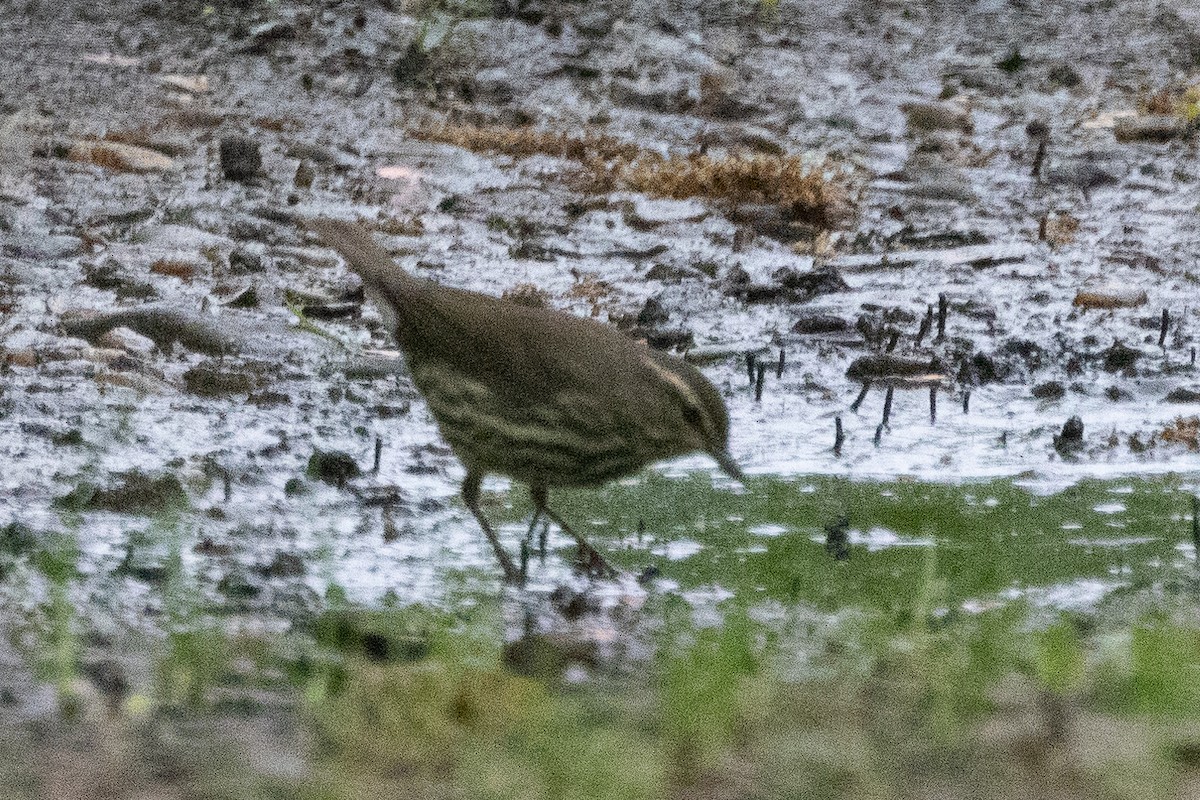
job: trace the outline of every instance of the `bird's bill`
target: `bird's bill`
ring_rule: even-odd
[[[727,451],[720,451],[711,454],[723,471],[733,479],[743,483],[745,482],[745,477],[740,467],[733,458]]]

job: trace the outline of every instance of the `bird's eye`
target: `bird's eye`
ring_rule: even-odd
[[[686,403],[683,407],[683,416],[688,425],[697,430],[703,433],[704,429],[704,423],[702,415],[697,407]]]

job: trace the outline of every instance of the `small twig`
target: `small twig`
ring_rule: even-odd
[[[872,383],[869,381],[864,381],[863,386],[855,401],[851,404],[850,409],[853,413],[857,413],[858,409],[864,401]]]
[[[915,346],[920,347],[923,340],[931,330],[933,321],[933,307],[931,303],[927,308],[927,313],[921,322],[915,340]]]
[[[939,343],[945,340],[945,333],[946,321],[948,313],[948,299],[945,293],[940,293],[938,300],[937,325],[937,334],[935,342]]]

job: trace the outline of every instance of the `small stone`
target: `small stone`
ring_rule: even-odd
[[[1127,346],[1117,340],[1108,350],[1104,351],[1103,369],[1108,372],[1115,372],[1133,369],[1142,353],[1138,350]]]
[[[243,248],[239,248],[230,252],[228,259],[230,272],[234,274],[254,274],[263,272],[263,258],[259,255]]]
[[[1200,391],[1183,387],[1179,387],[1171,391],[1164,399],[1166,402],[1177,403],[1195,403],[1200,402]]]
[[[1032,391],[1033,397],[1041,400],[1056,401],[1062,399],[1065,395],[1065,389],[1061,383],[1057,381],[1050,381],[1034,387]]]
[[[247,394],[257,388],[257,382],[254,377],[246,373],[208,365],[198,365],[186,371],[183,375],[185,386],[190,393],[205,397],[220,397],[230,395]]]
[[[923,102],[905,103],[902,108],[906,115],[909,130],[926,132],[937,130],[947,130],[960,131],[968,134],[973,132],[973,124],[969,111],[958,106],[945,103]]]
[[[82,483],[60,500],[59,504],[74,510],[100,510],[133,514],[153,514],[173,508],[182,508],[188,506],[188,498],[178,478],[170,473],[150,475],[136,469],[115,475],[114,483],[107,487],[97,487]]]
[[[1126,402],[1134,399],[1131,393],[1117,386],[1111,386],[1104,390],[1105,397],[1112,402]],[[1072,389],[1082,391],[1084,387],[1073,385]]]
[[[840,333],[850,330],[850,325],[846,320],[834,315],[815,313],[811,313],[799,318],[793,325],[791,329],[793,333],[806,334]]]
[[[302,558],[292,553],[282,552],[277,554],[270,564],[261,569],[262,574],[269,578],[283,578],[303,576],[306,572],[306,567]]]
[[[329,451],[315,450],[310,458],[306,470],[306,475],[310,478],[320,480],[340,488],[349,480],[361,476],[361,470],[354,459],[349,455],[340,451]]]
[[[1082,83],[1082,79],[1078,72],[1070,65],[1065,63],[1055,65],[1050,68],[1047,75],[1047,79],[1050,84],[1054,86],[1068,89],[1076,87]]]
[[[1185,118],[1171,114],[1156,114],[1131,117],[1122,117],[1116,120],[1114,127],[1114,134],[1118,142],[1146,141],[1163,142],[1182,137],[1187,133],[1189,126]]]
[[[220,161],[222,172],[228,180],[239,181],[245,181],[256,177],[261,173],[262,163],[260,148],[257,142],[247,137],[234,136],[222,139],[219,146]]]
[[[474,76],[473,87],[475,98],[500,105],[511,103],[516,97],[518,93],[517,81],[509,69],[502,67],[494,67],[481,70]]]
[[[293,182],[295,188],[302,189],[310,189],[315,179],[315,173],[309,162],[301,160],[297,167]]]
[[[660,325],[668,321],[669,317],[668,312],[664,309],[659,301],[654,298],[648,298],[637,316],[637,324],[648,327]]]
[[[414,40],[403,54],[394,63],[391,70],[393,79],[400,87],[410,87],[415,86],[421,82],[429,65],[430,58],[423,48],[420,40]]]
[[[1064,425],[1060,434],[1054,435],[1054,448],[1065,455],[1077,452],[1083,447],[1084,424],[1079,416],[1072,416]]]

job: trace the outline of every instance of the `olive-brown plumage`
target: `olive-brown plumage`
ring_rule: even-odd
[[[522,578],[479,509],[479,486],[486,473],[499,473],[530,485],[535,505],[535,520],[543,513],[575,538],[591,567],[611,572],[601,556],[547,507],[548,489],[567,486],[595,486],[635,472],[650,462],[696,451],[709,453],[729,475],[741,479],[740,471],[728,452],[728,415],[720,394],[698,370],[681,359],[649,349],[607,326],[558,311],[520,305],[475,292],[440,286],[404,272],[358,224],[323,218],[310,221],[309,226],[356,270],[407,358],[414,382],[427,401],[441,432],[468,471],[462,487],[464,500],[490,539],[509,580]]]

